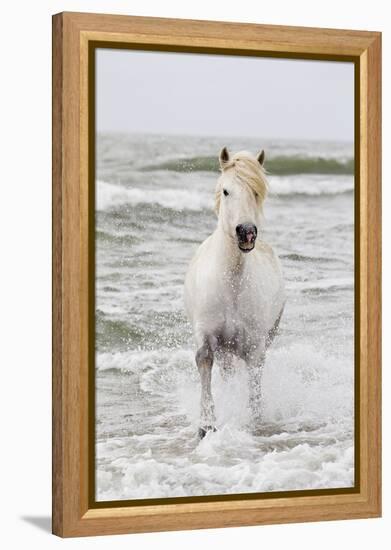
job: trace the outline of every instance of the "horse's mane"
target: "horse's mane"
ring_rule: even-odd
[[[249,186],[253,192],[257,194],[261,209],[267,194],[268,188],[268,184],[266,178],[266,174],[264,169],[255,157],[246,151],[241,151],[231,156],[227,161],[223,163],[221,170],[223,174],[229,170],[234,169],[234,178]],[[215,211],[218,216],[219,212],[222,188],[222,177],[220,177],[216,185],[215,200]]]

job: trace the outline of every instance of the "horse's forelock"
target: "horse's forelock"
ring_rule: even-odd
[[[249,185],[252,190],[257,194],[260,200],[261,208],[267,194],[268,189],[268,185],[264,168],[253,155],[245,151],[241,151],[231,157],[222,170],[222,175],[219,179],[216,187],[215,200],[215,212],[218,217],[219,212],[222,188],[222,177],[228,170],[235,169],[234,177],[243,183]]]

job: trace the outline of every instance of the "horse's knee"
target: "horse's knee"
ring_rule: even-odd
[[[196,355],[196,363],[198,368],[205,367],[212,367],[213,361],[213,352],[210,346],[206,343],[205,343],[197,350]]]

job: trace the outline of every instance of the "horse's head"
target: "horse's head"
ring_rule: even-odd
[[[254,249],[261,218],[262,205],[267,193],[267,183],[263,167],[264,155],[263,149],[256,157],[245,151],[230,155],[225,146],[220,153],[219,161],[222,173],[217,184],[215,209],[219,219],[219,225],[226,234],[235,241],[242,252],[247,253]]]

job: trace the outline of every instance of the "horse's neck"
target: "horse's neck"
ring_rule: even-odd
[[[215,232],[216,256],[218,258],[219,266],[219,270],[223,273],[229,276],[233,276],[241,274],[247,259],[246,254],[240,251],[236,240],[227,235],[219,225]]]

